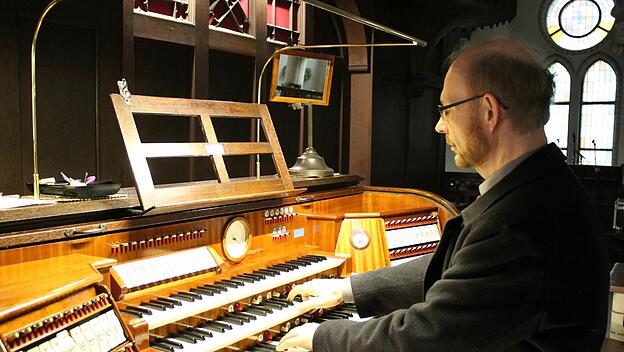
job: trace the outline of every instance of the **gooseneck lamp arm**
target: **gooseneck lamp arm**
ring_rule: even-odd
[[[349,19],[353,21],[398,37],[412,42],[417,45],[424,47],[428,44],[424,40],[414,37],[391,28],[373,21],[351,13],[342,9],[333,6],[317,0],[302,0],[301,2],[308,4],[312,6],[340,16]]]
[[[34,169],[33,174],[33,191],[35,199],[40,199],[40,193],[38,167],[37,136],[36,92],[36,46],[39,32],[43,21],[48,12],[57,4],[63,0],[54,0],[48,4],[42,13],[36,25],[33,37],[31,49],[31,84],[32,124],[33,154],[33,165]]]

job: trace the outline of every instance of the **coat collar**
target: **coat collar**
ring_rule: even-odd
[[[539,149],[520,164],[509,174],[500,181],[491,189],[462,211],[462,216],[466,224],[470,223],[476,219],[501,198],[519,186],[548,173],[553,166],[561,164],[565,157],[560,150],[553,142],[544,146]]]

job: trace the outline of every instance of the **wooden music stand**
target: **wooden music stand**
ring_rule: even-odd
[[[303,189],[295,190],[291,179],[266,105],[260,104],[174,98],[155,97],[134,95],[126,99],[118,94],[110,94],[114,106],[134,176],[141,205],[144,211],[154,207],[187,206],[212,206],[263,199],[285,197],[301,193]],[[207,143],[141,143],[133,114],[159,115],[165,117],[198,117]],[[147,159],[158,157],[211,157],[218,180],[179,183],[155,186],[148,164]],[[212,117],[238,119],[260,119],[267,142],[242,142],[220,143],[212,123]],[[230,179],[223,156],[245,155],[271,155],[277,175]]]

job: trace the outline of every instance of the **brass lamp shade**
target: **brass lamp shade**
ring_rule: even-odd
[[[334,175],[334,170],[328,167],[325,162],[323,157],[321,157],[313,147],[309,147],[304,150],[303,154],[298,157],[294,166],[289,169],[290,175],[298,177],[325,177]]]

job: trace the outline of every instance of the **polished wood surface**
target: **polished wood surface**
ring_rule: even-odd
[[[0,287],[0,321],[5,320],[10,316],[19,314],[25,311],[52,301],[55,297],[64,296],[102,281],[102,276],[93,265],[104,262],[111,266],[115,260],[79,254],[68,255],[10,265],[0,266],[0,280],[3,284]]]
[[[350,256],[350,267],[346,268],[341,272],[342,276],[347,276],[352,273],[360,273],[380,268],[389,266],[390,262],[387,241],[384,229],[384,222],[382,218],[378,217],[369,218],[364,216],[369,214],[352,214],[344,219],[341,224],[335,251],[336,253]],[[363,248],[358,248],[358,244],[353,241],[354,232],[362,231],[368,238],[368,244]]]

